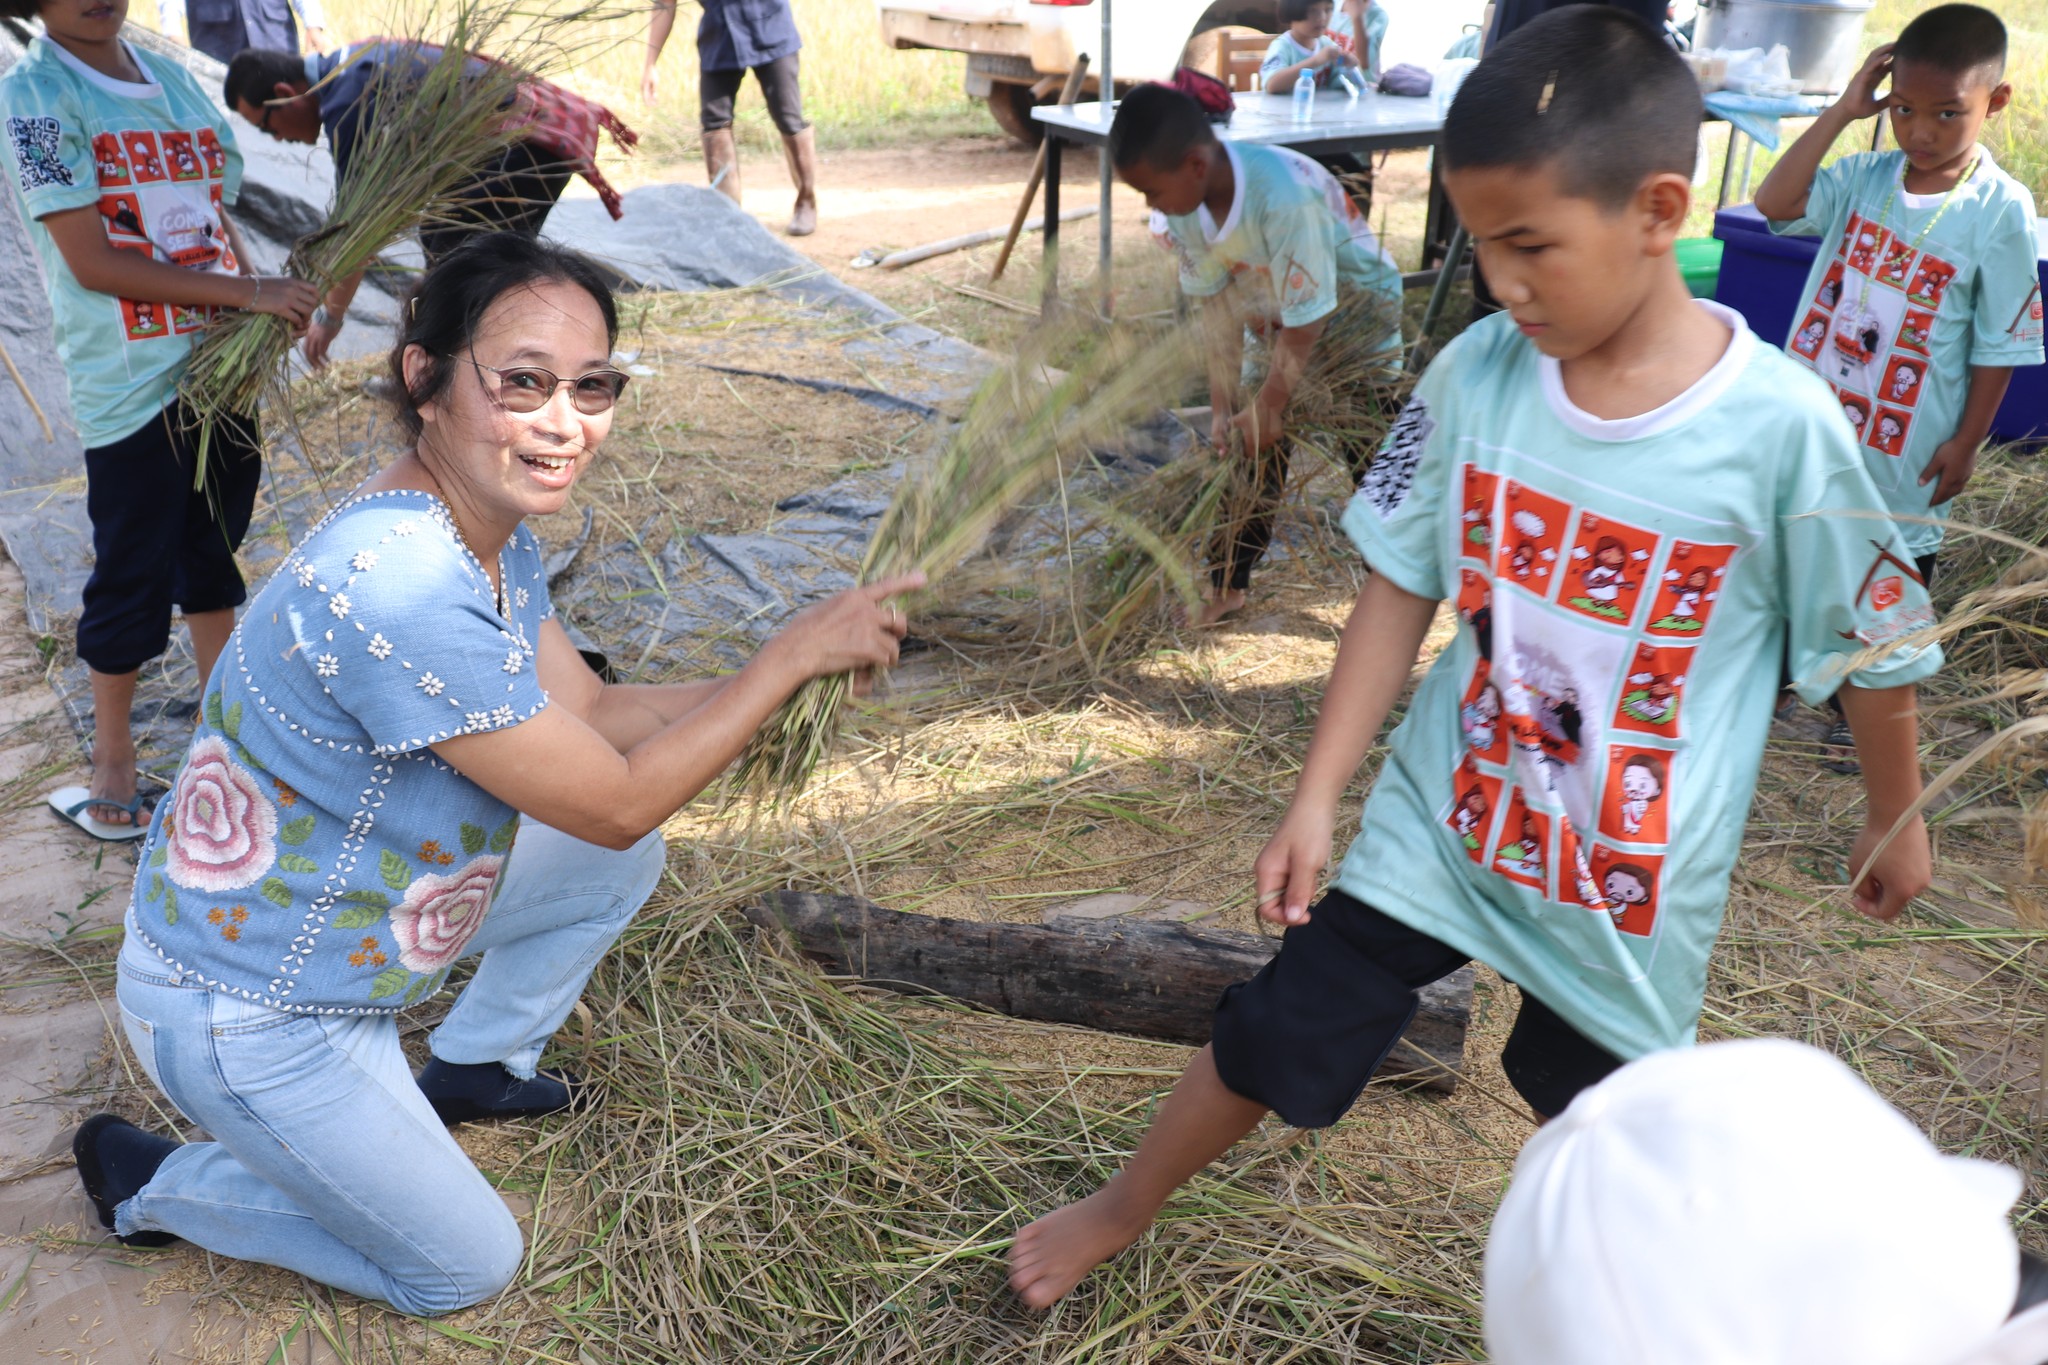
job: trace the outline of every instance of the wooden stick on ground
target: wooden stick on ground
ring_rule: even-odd
[[[993,284],[1003,273],[1043,180],[1047,159],[1046,147],[1041,142],[1024,192],[1007,236],[991,270],[987,283]],[[1090,63],[1090,57],[1084,53],[1079,56],[1063,87],[1059,101],[1063,105],[1070,105],[1077,99]]]
[[[856,898],[783,891],[744,912],[757,926],[786,929],[802,951],[835,973],[896,989],[929,991],[986,1006],[1006,1015],[1192,1044],[1208,1042],[1215,1003],[1226,986],[1254,975],[1278,950],[1279,938],[1145,920],[1058,920],[1048,925],[962,921],[891,911]],[[1382,1078],[1400,1077],[1434,1090],[1451,1091],[1461,1070],[1472,996],[1472,972],[1467,968],[1421,991],[1421,1007],[1396,1053],[1381,1069]]]
[[[5,367],[39,422],[46,442],[55,442],[54,432],[45,414],[4,346],[0,344],[0,363],[4,363]]]

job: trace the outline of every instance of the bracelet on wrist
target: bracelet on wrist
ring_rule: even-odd
[[[250,312],[256,310],[260,302],[263,280],[261,276],[253,276],[254,290],[247,308]]]

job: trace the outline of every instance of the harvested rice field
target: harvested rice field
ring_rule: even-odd
[[[602,1107],[561,1120],[458,1128],[458,1139],[519,1211],[529,1239],[525,1270],[502,1298],[432,1322],[396,1315],[286,1273],[182,1249],[122,1252],[159,1296],[191,1296],[195,1362],[290,1362],[962,1362],[1465,1361],[1479,1358],[1480,1247],[1516,1154],[1535,1126],[1496,1061],[1516,1006],[1515,988],[1480,970],[1464,1069],[1454,1095],[1373,1085],[1342,1125],[1318,1135],[1269,1124],[1174,1200],[1153,1232],[1044,1316],[1021,1309],[1004,1286],[1009,1239],[1025,1221],[1092,1188],[1127,1156],[1189,1049],[1005,1017],[825,979],[736,912],[786,887],[851,894],[909,913],[1032,924],[1096,896],[1127,896],[1126,913],[1255,932],[1249,867],[1289,797],[1361,567],[1335,526],[1344,480],[1306,468],[1249,611],[1218,631],[1191,632],[1149,612],[1107,668],[1050,659],[1029,624],[1070,604],[1042,575],[984,555],[916,615],[919,644],[796,801],[784,808],[712,793],[670,822],[668,879],[596,976],[549,1057],[602,1083]],[[1775,729],[1708,991],[1703,1035],[1801,1037],[1845,1057],[1948,1149],[2012,1163],[2028,1173],[2021,1239],[2048,1249],[2034,1211],[2044,1191],[2035,1115],[2048,996],[2041,837],[2015,817],[2040,799],[2041,754],[2024,742],[1961,774],[1932,804],[1938,886],[1891,926],[1856,918],[1842,886],[1861,786],[1820,768],[1819,717],[1800,712]],[[540,530],[552,548],[578,541],[587,512],[607,540],[660,548],[697,532],[772,528],[783,498],[932,450],[926,418],[731,369],[791,374],[877,390],[899,387],[855,330],[835,330],[776,295],[746,293],[641,299],[621,349],[648,371],[574,506]],[[1927,764],[1939,771],[2033,711],[2041,677],[2043,478],[2023,456],[1993,453],[1960,515],[2007,537],[1959,542],[1941,604],[1969,628],[1928,705]],[[299,390],[296,459],[280,459],[271,505],[336,496],[393,449],[391,425],[357,394],[360,367]],[[32,951],[43,972],[107,988],[115,942],[103,935]],[[92,1230],[52,1224],[31,1240],[46,1264],[100,1254]],[[91,1101],[161,1126],[152,1091],[130,1077]],[[404,1016],[416,1050],[447,996]],[[644,676],[694,671],[697,659],[650,658]],[[1447,614],[1431,633],[1417,671],[1451,635]],[[251,552],[252,569],[277,554],[279,531]],[[1338,826],[1355,823],[1363,777]]]

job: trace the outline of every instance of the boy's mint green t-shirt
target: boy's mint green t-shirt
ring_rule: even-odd
[[[1790,354],[1828,380],[1856,433],[1868,468],[1914,555],[1932,554],[1942,542],[1943,528],[1915,519],[1947,515],[1918,481],[1938,447],[1958,432],[1974,366],[2029,366],[2043,362],[2043,316],[2039,285],[2035,206],[2029,190],[2004,173],[1980,147],[1976,169],[1948,195],[1914,196],[1903,190],[1904,154],[1898,151],[1850,155],[1817,172],[1804,218],[1770,225],[1778,233],[1818,234],[1822,240],[1786,345]]]
[[[41,220],[52,213],[96,205],[111,245],[195,270],[237,273],[239,266],[225,236],[223,206],[237,199],[243,164],[225,117],[183,68],[127,49],[149,84],[122,83],[95,71],[46,37],[38,37],[0,82],[0,158],[28,223],[54,314],[56,339],[81,440],[87,448],[107,445],[138,430],[173,400],[182,368],[213,310],[121,298],[79,285]]]
[[[1408,593],[1454,601],[1461,624],[1419,688],[1390,746],[1334,884],[1346,893],[1494,967],[1621,1059],[1690,1043],[1786,655],[1800,695],[1818,702],[1845,680],[1873,688],[1917,682],[1941,664],[1937,646],[1909,643],[1857,668],[1856,655],[1934,624],[1928,599],[1826,388],[1748,331],[1734,312],[1701,302],[1734,331],[1723,360],[1687,392],[1651,414],[1610,422],[1573,406],[1558,369],[1499,315],[1469,329],[1427,370],[1343,520],[1373,570]]]
[[[1287,149],[1223,142],[1237,190],[1224,222],[1217,223],[1205,203],[1188,215],[1162,216],[1178,260],[1181,288],[1189,297],[1212,298],[1234,283],[1251,292],[1245,314],[1254,331],[1307,325],[1327,317],[1337,308],[1340,290],[1366,290],[1385,298],[1393,325],[1387,346],[1398,349],[1402,275],[1335,176],[1309,158]]]

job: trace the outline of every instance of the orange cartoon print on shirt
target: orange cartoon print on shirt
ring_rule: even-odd
[[[1570,506],[1511,479],[1506,482],[1503,502],[1504,514],[1497,545],[1494,577],[1547,597],[1560,561]]]
[[[1697,639],[1705,629],[1721,591],[1729,563],[1736,549],[1730,545],[1701,544],[1681,540],[1675,542],[1662,570],[1646,632],[1652,635]]]
[[[1673,755],[1666,751],[1627,745],[1611,746],[1598,827],[1601,834],[1621,842],[1660,844],[1668,842],[1667,809]]]
[[[1549,828],[1551,817],[1528,806],[1521,788],[1511,790],[1497,843],[1489,864],[1491,870],[1509,879],[1547,893]]]
[[[1561,597],[1563,606],[1596,619],[1623,625],[1632,619],[1657,542],[1655,533],[1588,512],[1581,516]]]
[[[1679,712],[1687,674],[1692,665],[1693,652],[1690,648],[1642,643],[1636,649],[1612,721],[1614,728],[1663,735],[1679,735]]]

